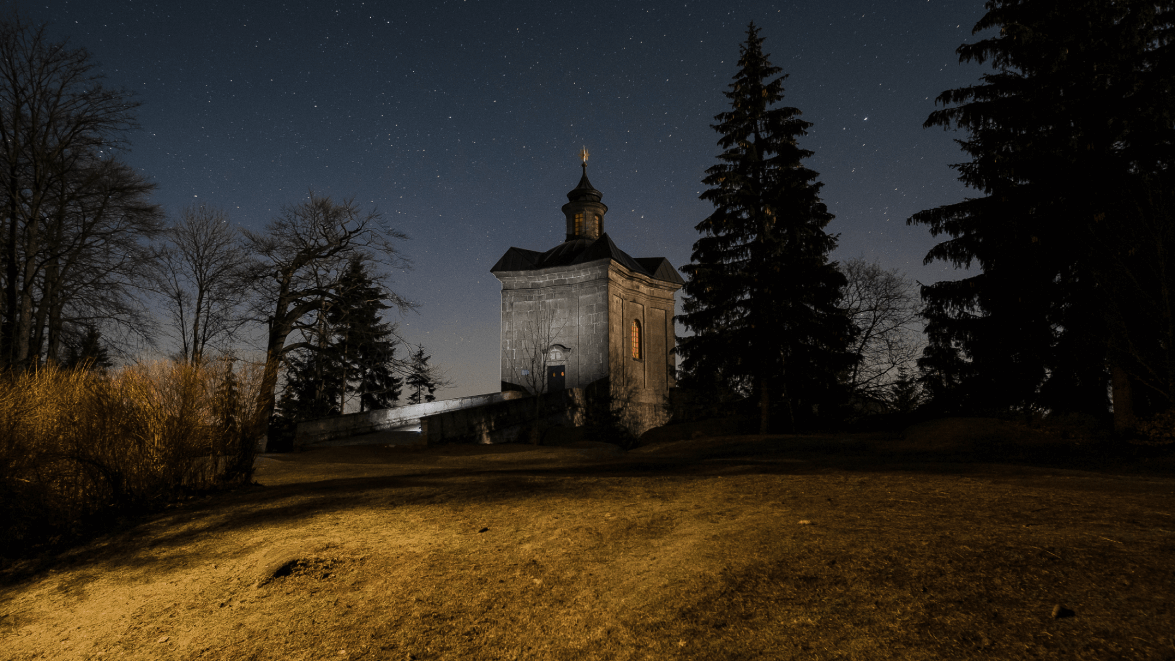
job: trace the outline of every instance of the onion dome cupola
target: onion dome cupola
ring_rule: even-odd
[[[579,152],[582,162],[583,174],[577,186],[566,194],[569,202],[561,207],[566,219],[566,241],[582,239],[596,240],[604,233],[603,220],[608,208],[601,201],[602,193],[593,187],[586,174],[586,165],[589,154],[585,147]]]

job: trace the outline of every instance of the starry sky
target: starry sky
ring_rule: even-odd
[[[258,230],[284,206],[304,201],[309,190],[376,208],[411,239],[402,246],[414,268],[392,274],[391,287],[422,305],[418,312],[394,316],[407,340],[423,343],[456,385],[439,396],[452,397],[497,391],[500,285],[488,270],[510,246],[546,251],[563,240],[565,194],[579,182],[579,147],[590,149],[589,177],[609,207],[604,227],[619,247],[635,257],[665,256],[677,267],[688,263],[698,224],[713,208],[698,198],[704,173],[719,152],[712,118],[727,107],[725,97],[750,20],[761,27],[765,50],[786,75],[784,99],[814,125],[800,145],[816,153],[805,165],[821,174],[823,199],[836,217],[828,229],[841,235],[835,259],[863,256],[925,283],[961,276],[945,265],[922,266],[923,255],[936,241],[925,228],[905,226],[911,213],[972,196],[947,165],[965,160],[950,131],[921,128],[940,91],[975,83],[985,68],[957,63],[956,47],[978,39],[971,29],[984,12],[981,0],[622,1],[404,0],[355,1],[193,0],[42,0],[9,2],[27,23],[49,22],[52,36],[89,50],[112,86],[130,90],[142,104],[125,159],[159,185],[153,199],[173,218],[187,203],[202,202],[224,208],[238,225]]]

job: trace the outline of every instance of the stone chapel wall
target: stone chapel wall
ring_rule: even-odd
[[[611,379],[619,390],[627,392],[634,417],[638,422],[638,433],[666,422],[668,417],[664,404],[670,387],[674,384],[671,351],[675,345],[675,334],[672,323],[676,287],[634,272],[614,263],[609,273],[610,331],[609,357],[611,365]],[[632,358],[631,327],[633,319],[640,323],[642,337],[642,356],[638,359]]]
[[[564,364],[567,370],[565,388],[582,387],[606,375],[605,355],[608,344],[607,312],[606,307],[608,260],[598,260],[578,268],[558,267],[535,271],[522,271],[497,274],[502,283],[502,341],[501,372],[503,382],[512,382],[511,377],[521,366],[520,352],[539,335],[546,335],[548,327],[552,333],[552,342],[570,350],[545,362],[549,364]]]

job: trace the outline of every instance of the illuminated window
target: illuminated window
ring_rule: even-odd
[[[594,215],[594,224],[595,234],[598,236],[601,232],[601,217],[598,215]]]
[[[631,341],[632,355],[633,359],[639,360],[642,356],[641,337],[641,328],[639,320],[633,320],[631,328]]]
[[[575,214],[574,218],[573,231],[573,235],[579,236],[583,234],[583,230],[584,214],[581,212]]]

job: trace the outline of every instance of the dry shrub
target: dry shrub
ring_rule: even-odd
[[[950,417],[930,420],[911,426],[904,431],[901,439],[889,444],[890,449],[924,452],[999,454],[1013,454],[1027,452],[1055,452],[1074,445],[1073,441],[1065,439],[1019,421],[979,417]]]
[[[584,423],[584,438],[592,441],[612,443],[625,450],[633,449],[637,445],[640,423],[636,387],[626,373],[622,372],[610,379],[602,379],[588,386],[585,390]]]
[[[163,362],[128,367],[106,374],[79,369],[63,370],[52,366],[0,377],[0,517],[0,551],[17,551],[54,538],[76,534],[103,514],[155,505],[187,492],[250,479],[254,447],[246,437],[244,421],[249,420],[257,374],[255,368],[235,369],[229,361],[219,361],[200,366]]]
[[[1170,409],[1138,424],[1138,431],[1141,438],[1133,439],[1133,443],[1142,445],[1165,446],[1175,443],[1175,409]]]

